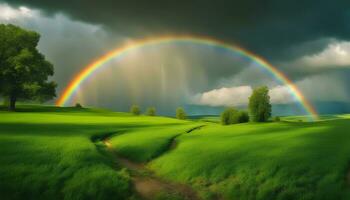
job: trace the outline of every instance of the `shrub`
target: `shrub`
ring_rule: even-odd
[[[155,116],[156,114],[156,108],[154,107],[149,107],[146,112],[146,115],[151,116]]]
[[[186,115],[185,111],[182,107],[178,107],[176,110],[176,118],[179,119],[183,119],[181,120],[186,119]]]
[[[76,103],[75,106],[77,108],[82,108],[83,107],[80,103]]]
[[[140,115],[141,112],[139,106],[135,105],[132,105],[130,109],[130,113],[132,113],[134,115]]]
[[[10,103],[9,98],[4,98],[3,101],[3,106],[8,107]]]
[[[279,116],[275,116],[273,119],[274,122],[280,122],[281,120]]]
[[[249,122],[249,116],[248,112],[244,111],[241,111],[237,112],[234,116],[234,118],[236,118],[235,122],[238,123],[244,123]]]
[[[235,109],[231,107],[232,108],[227,108],[221,115],[221,123],[224,125],[234,124],[241,123],[245,123],[249,121],[249,116],[247,112],[245,111],[238,111]]]
[[[223,125],[227,125],[235,123],[234,122],[234,116],[237,112],[237,110],[231,107],[229,108],[227,108],[222,112],[221,117],[221,122]]]

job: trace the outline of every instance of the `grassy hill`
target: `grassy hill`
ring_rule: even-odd
[[[337,199],[350,199],[350,164],[350,115],[324,116],[320,122],[299,122],[303,117],[288,117],[277,123],[253,123],[225,126],[205,121],[182,121],[170,118],[158,117],[132,116],[126,113],[118,113],[96,109],[63,108],[36,106],[21,106],[15,114],[0,110],[0,196],[4,199],[133,199],[139,198],[133,184],[135,180],[130,170],[125,170],[122,164],[118,162],[101,141],[107,138],[111,148],[121,157],[135,163],[141,163],[142,167],[152,172],[161,179],[190,186],[196,190],[200,199]],[[208,121],[216,120],[211,117]],[[169,196],[161,198],[169,199]]]
[[[0,112],[0,195],[2,199],[108,199],[112,197],[118,199],[126,199],[132,195],[129,174],[124,170],[115,168],[113,161],[107,154],[100,151],[93,141],[94,138],[108,134],[129,131],[146,130],[150,128],[173,126],[180,125],[180,129],[189,122],[167,118],[157,117],[132,116],[124,113],[115,113],[103,110],[28,106],[21,106],[16,113]],[[164,134],[167,134],[167,128],[162,128]],[[171,131],[177,129],[172,127]]]

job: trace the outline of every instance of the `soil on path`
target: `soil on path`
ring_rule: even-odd
[[[117,164],[129,170],[131,175],[131,179],[135,190],[142,198],[147,199],[156,199],[157,195],[166,193],[172,195],[180,196],[185,199],[192,200],[200,200],[197,194],[190,186],[183,184],[168,181],[156,176],[150,169],[148,169],[144,163],[137,163],[122,157],[117,154],[112,147],[111,143],[109,141],[109,137],[105,137],[102,141],[104,143],[108,150],[112,152],[115,158]],[[175,148],[176,146],[176,138],[183,134],[181,134],[171,139],[169,147],[166,151],[162,152],[165,153]],[[203,127],[203,125],[201,126],[195,127],[185,132],[190,133]]]

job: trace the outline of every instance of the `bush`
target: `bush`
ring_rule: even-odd
[[[221,117],[221,122],[223,125],[227,125],[235,123],[234,122],[234,116],[236,112],[237,114],[237,110],[231,107],[226,109],[222,112]]]
[[[281,120],[279,116],[275,116],[273,119],[274,122],[280,122]]]
[[[9,98],[6,98],[6,96],[3,100],[3,106],[8,107],[10,103]]]
[[[140,115],[141,112],[139,106],[136,105],[132,105],[130,109],[130,113],[134,115]]]
[[[240,111],[238,112],[234,115],[234,119],[236,120],[233,120],[237,123],[244,123],[249,122],[249,116],[248,112],[244,111]]]
[[[83,107],[80,103],[76,103],[75,106],[77,108],[82,108]]]
[[[156,114],[156,108],[154,107],[149,107],[146,112],[146,115],[151,116],[155,116]]]
[[[181,120],[186,119],[186,115],[185,111],[182,107],[178,107],[176,110],[176,118],[179,119],[183,119]]]
[[[221,115],[221,122],[223,125],[227,125],[240,123],[244,123],[249,121],[249,116],[247,112],[245,111],[238,111],[234,108],[230,107],[232,108],[227,108]]]

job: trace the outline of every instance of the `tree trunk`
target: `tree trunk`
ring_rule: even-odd
[[[11,111],[15,111],[15,107],[16,101],[17,100],[16,96],[12,95],[11,97],[10,95],[9,110]]]

